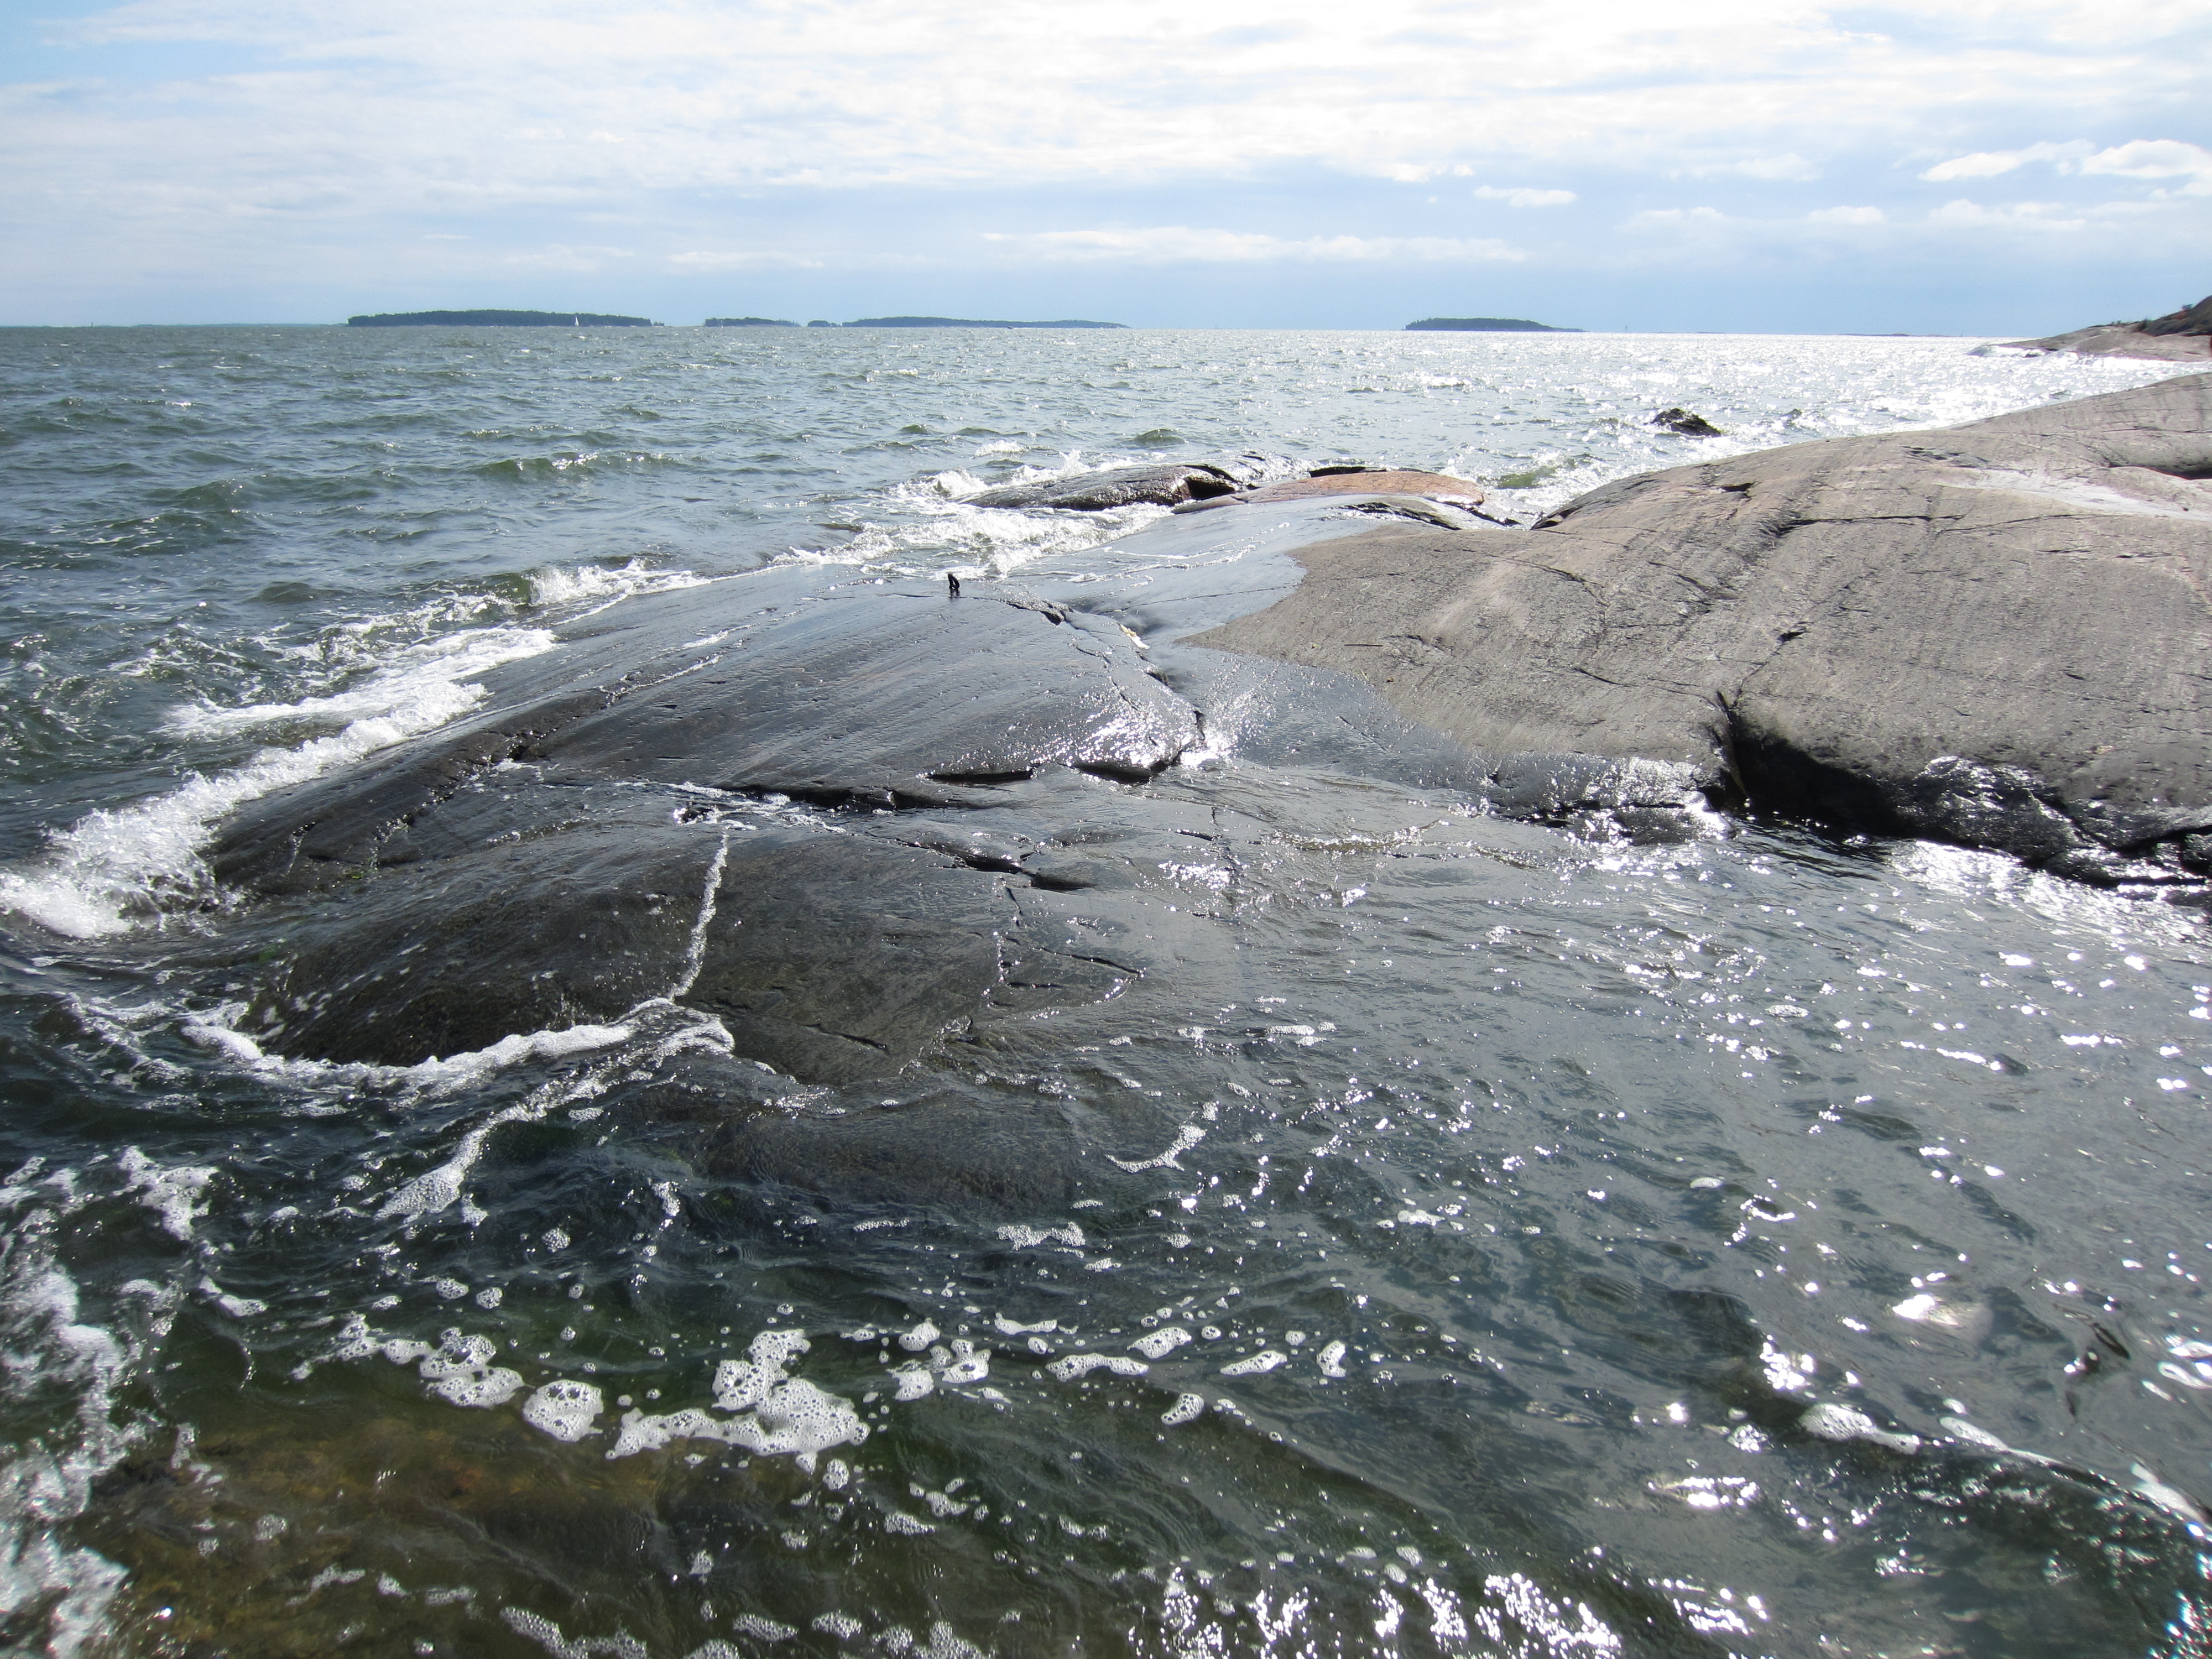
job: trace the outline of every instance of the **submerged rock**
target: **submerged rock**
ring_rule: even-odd
[[[1674,406],[1656,413],[1650,417],[1650,423],[1681,435],[1701,437],[1714,437],[1724,435],[1721,430],[1700,416],[1683,407]]]

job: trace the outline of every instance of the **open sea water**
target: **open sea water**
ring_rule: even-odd
[[[885,1088],[790,1090],[790,1112],[872,1109],[956,1088],[1076,1127],[1098,1176],[1064,1207],[988,1214],[935,1193],[865,1201],[721,1173],[623,1104],[715,1031],[674,1010],[398,1068],[277,1060],[228,1030],[241,988],[186,948],[252,921],[199,862],[211,825],[239,804],[467,714],[490,666],[552,647],[552,625],[635,595],[799,560],[877,574],[1081,572],[1087,550],[1160,514],[1019,514],[963,504],[988,484],[1245,448],[1459,473],[1522,522],[1623,473],[1824,436],[1941,425],[2163,378],[2175,365],[2006,354],[1964,340],[1336,333],[235,329],[0,331],[0,1648],[67,1655],[2199,1655],[2212,1651],[2212,1332],[2203,1283],[2212,1272],[2212,962],[2196,914],[2048,880],[1998,856],[1764,823],[1692,845],[1637,849],[1481,817],[1463,801],[1236,760],[1157,781],[1239,826],[1144,878],[1163,929],[1231,930],[1248,966],[1237,999],[1195,1006],[1161,978],[989,1049],[951,1044]],[[1647,423],[1680,404],[1729,434],[1696,441]]]

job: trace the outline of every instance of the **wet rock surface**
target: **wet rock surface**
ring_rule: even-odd
[[[1094,512],[1139,504],[1171,506],[1225,496],[1285,476],[1293,470],[1293,464],[1280,457],[1249,453],[1192,463],[1163,463],[1110,469],[1071,477],[997,487],[967,498],[969,505],[1005,508],[1067,510]]]
[[[2212,839],[2212,763],[2203,741],[2212,535],[2205,378],[1939,432],[1808,445],[1623,481],[1571,503],[1531,532],[1496,529],[1431,497],[1376,495],[1373,473],[1326,477],[1164,520],[1029,586],[855,581],[794,566],[628,602],[571,627],[553,652],[495,672],[485,712],[341,775],[263,799],[233,820],[211,856],[219,877],[273,903],[258,927],[277,933],[239,1030],[277,1054],[400,1065],[483,1048],[514,1034],[634,1021],[655,1006],[713,1015],[741,1063],[826,1085],[895,1074],[924,1052],[1166,977],[1196,995],[1237,982],[1236,945],[1160,895],[1199,866],[1234,885],[1235,849],[1282,836],[1295,811],[1267,791],[1228,810],[1209,781],[1222,761],[1410,790],[1600,837],[1659,842],[1717,833],[1716,802],[2000,848],[2084,881],[2200,889]],[[876,1131],[843,1121],[742,1130],[724,1155],[751,1170],[838,1167],[864,1188],[892,1178]],[[1392,504],[1452,515],[1376,526]]]
[[[1468,480],[1425,471],[1390,468],[1324,469],[1306,478],[1284,480],[1259,486],[1243,497],[1245,501],[1264,503],[1291,500],[1368,494],[1419,496],[1462,505],[1480,504],[1485,497],[1481,487]]]

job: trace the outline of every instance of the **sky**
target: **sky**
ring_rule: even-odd
[[[495,306],[635,313],[675,324],[731,314],[838,320],[897,313],[1000,318],[1085,317],[1147,326],[1393,328],[1425,315],[1505,315],[1595,330],[2036,334],[2172,310],[2212,290],[2212,0],[1918,0],[1909,9],[1761,0],[0,0],[0,325],[339,321],[353,313]]]

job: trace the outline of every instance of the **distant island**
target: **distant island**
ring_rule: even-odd
[[[1536,331],[1578,332],[1583,331],[1547,325],[1528,319],[1481,317],[1473,318],[1438,318],[1423,319],[1406,325],[1406,331]]]
[[[1057,319],[1047,321],[1019,321],[972,319],[922,316],[894,316],[858,319],[842,325],[854,328],[964,328],[1003,329],[1051,328],[1066,329],[1121,329],[1128,326],[1119,323],[1073,319]],[[808,326],[836,326],[827,323],[811,323]]]
[[[776,319],[756,317],[736,318],[707,318],[702,326],[711,327],[798,327],[797,323],[786,319]]]
[[[476,310],[446,310],[351,316],[347,320],[349,326],[384,327],[434,325],[508,327],[647,327],[659,325],[643,317],[578,313],[557,313],[517,310],[483,309]]]

